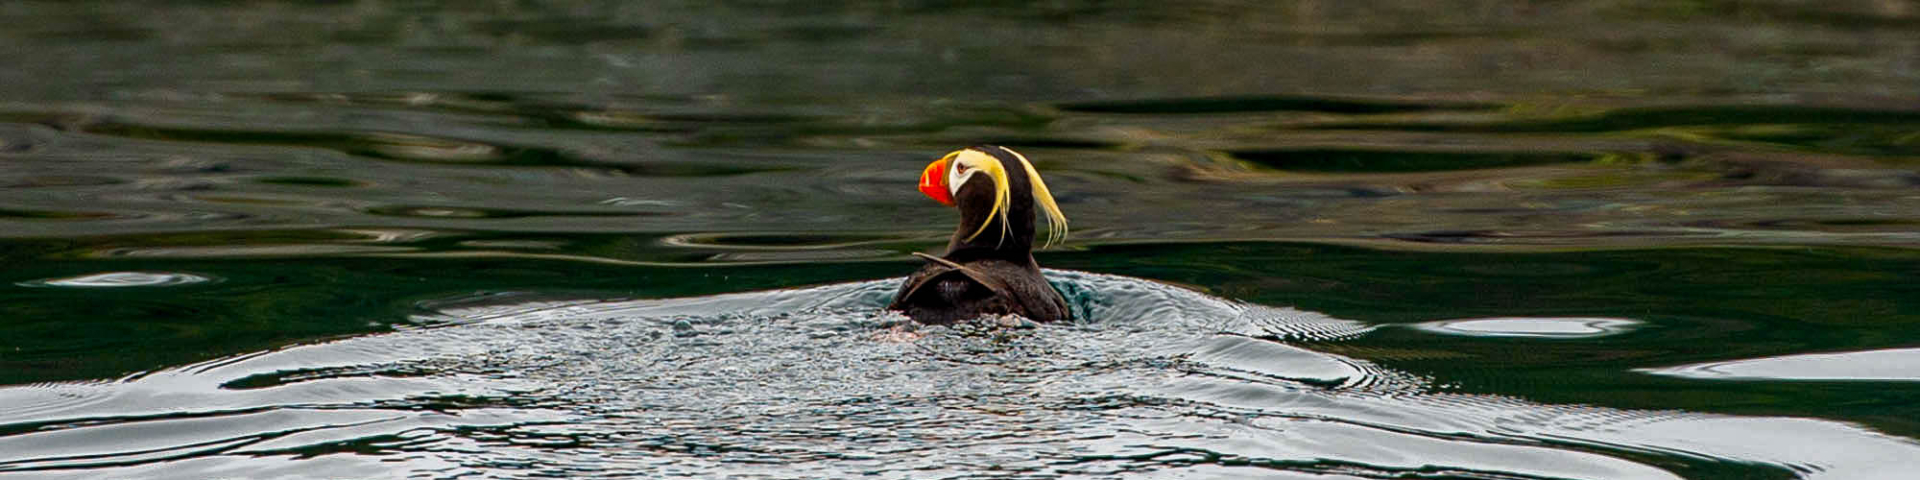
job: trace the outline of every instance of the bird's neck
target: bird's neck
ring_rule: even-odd
[[[960,208],[962,219],[950,240],[945,257],[951,260],[960,261],[979,259],[1000,259],[1021,263],[1032,262],[1031,252],[1035,234],[1034,215],[1032,203],[1016,200],[1010,204],[1007,218],[1012,223],[1003,229],[1001,217],[997,215],[989,216],[986,208]],[[982,221],[986,223],[985,229],[981,230]]]

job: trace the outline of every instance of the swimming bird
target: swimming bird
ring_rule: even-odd
[[[1045,279],[1032,255],[1036,231],[1036,206],[1050,227],[1043,247],[1065,239],[1067,221],[1032,163],[1019,153],[1005,147],[981,145],[952,152],[926,166],[919,183],[920,191],[939,203],[957,208],[961,218],[944,254],[938,257],[916,253],[928,262],[906,279],[887,309],[902,311],[917,323],[947,324],[987,315],[1017,315],[1039,322],[1066,320],[1071,316],[1064,298]]]

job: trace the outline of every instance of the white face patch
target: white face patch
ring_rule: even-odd
[[[976,152],[966,152],[955,158],[948,170],[948,187],[950,196],[957,201],[959,197],[958,189],[975,174],[981,171],[978,165],[974,164],[978,159],[968,157],[985,156]]]

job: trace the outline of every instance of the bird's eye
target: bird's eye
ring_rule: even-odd
[[[964,173],[968,171],[968,167],[964,165],[956,165],[955,172],[958,173]]]

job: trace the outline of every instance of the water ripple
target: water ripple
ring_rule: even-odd
[[[1676,478],[1689,469],[1853,479],[1903,468],[1887,460],[1920,454],[1920,445],[1836,422],[1540,404],[1516,398],[1441,393],[1419,376],[1312,349],[1372,332],[1365,324],[1302,311],[1224,301],[1165,284],[1113,276],[1051,270],[1081,321],[1030,329],[964,324],[948,327],[916,326],[879,309],[898,285],[892,280],[679,299],[618,301],[516,300],[514,296],[468,297],[421,304],[447,320],[422,328],[259,352],[137,375],[113,382],[0,387],[0,403],[32,406],[0,414],[0,471],[190,478],[216,469],[230,476],[284,475],[297,465],[339,467],[373,476],[754,476],[917,478],[985,471],[1036,478],[1155,473],[1233,476],[1242,473],[1394,478],[1412,475],[1446,478]],[[1835,448],[1805,449],[1808,437]]]

